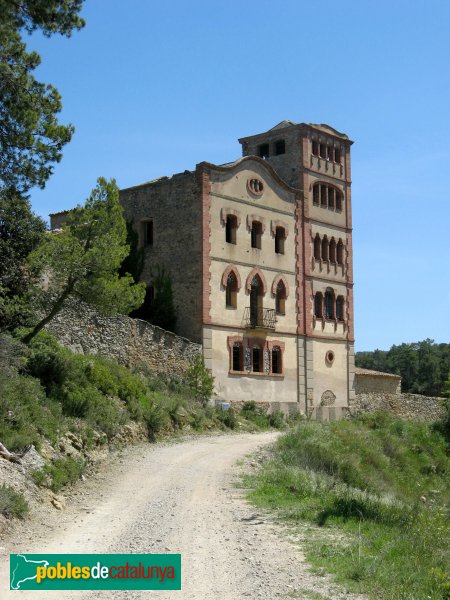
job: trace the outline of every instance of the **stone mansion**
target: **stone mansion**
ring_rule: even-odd
[[[133,224],[145,253],[142,280],[151,286],[155,267],[164,267],[171,278],[177,315],[177,334],[202,344],[205,365],[215,377],[215,397],[226,402],[254,400],[287,411],[299,411],[324,420],[339,419],[346,413],[355,393],[350,147],[353,141],[330,126],[283,121],[268,131],[240,139],[242,158],[222,166],[203,161],[193,170],[158,179],[122,190],[120,196],[126,219]],[[52,227],[58,226],[58,215],[52,215]]]

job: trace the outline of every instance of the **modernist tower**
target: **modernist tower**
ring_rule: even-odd
[[[176,333],[202,344],[205,364],[215,377],[215,398],[233,403],[253,400],[287,411],[298,411],[323,419],[338,419],[344,415],[354,394],[354,345],[350,152],[351,142],[347,136],[328,126],[283,121],[267,132],[241,138],[242,158],[222,166],[202,161],[194,170],[147,182],[121,191],[121,200],[127,220],[133,224],[145,253],[142,279],[151,287],[158,268],[163,267],[171,277],[178,320]],[[59,215],[53,215],[51,224],[58,227]]]

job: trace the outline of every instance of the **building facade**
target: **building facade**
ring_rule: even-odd
[[[122,190],[120,195],[126,218],[135,228],[145,255],[142,278],[150,287],[156,269],[163,267],[171,278],[177,315],[177,333],[202,344],[205,364],[215,377],[215,398],[229,402],[257,401],[288,412],[298,411],[325,420],[342,418],[354,396],[354,344],[350,150],[352,143],[347,136],[326,125],[300,124],[284,121],[268,131],[240,139],[243,157],[225,166],[202,162],[195,169]]]

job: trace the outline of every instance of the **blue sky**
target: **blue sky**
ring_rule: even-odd
[[[236,138],[264,131],[284,119],[302,122],[327,123],[349,135],[355,141],[352,152],[356,350],[388,349],[391,345],[431,338],[438,342],[450,342],[450,67],[450,3],[446,0],[347,1],[263,0],[205,1],[87,0],[83,12],[88,25],[69,39],[32,34],[27,45],[43,56],[35,77],[58,87],[64,101],[60,122],[75,124],[76,132],[44,190],[31,190],[33,210],[44,216],[84,201],[98,176],[115,177],[120,188],[191,168],[203,160],[221,164],[241,155]]]

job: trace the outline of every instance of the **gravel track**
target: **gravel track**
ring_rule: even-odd
[[[71,494],[66,510],[60,512],[46,505],[39,509],[32,520],[19,524],[10,538],[0,542],[0,599],[79,600],[110,599],[221,600],[296,598],[311,598],[313,591],[329,599],[358,598],[340,590],[326,578],[313,575],[305,562],[300,546],[287,539],[281,527],[265,515],[260,514],[244,500],[242,491],[236,487],[236,478],[239,472],[235,462],[276,439],[277,433],[260,433],[200,437],[177,443],[146,445],[126,449],[122,456],[112,459],[98,475],[78,484]],[[10,552],[41,553],[182,553],[182,591],[172,592],[105,591],[87,592],[8,592],[9,566],[8,556]]]

